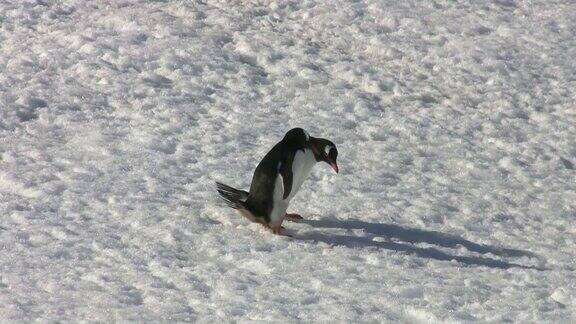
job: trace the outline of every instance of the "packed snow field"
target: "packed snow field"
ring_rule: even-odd
[[[0,321],[187,321],[246,320],[376,322],[515,321],[576,322],[576,63],[576,2],[571,0],[417,1],[287,1],[3,0],[0,9]],[[277,236],[237,215],[217,198],[214,180],[247,190],[254,168],[267,151],[292,127],[304,127],[314,136],[328,138],[338,145],[340,173],[336,174],[325,164],[317,165],[288,210],[305,216],[305,222],[284,224],[291,237]]]

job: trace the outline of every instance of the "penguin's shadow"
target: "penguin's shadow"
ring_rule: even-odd
[[[368,247],[396,251],[414,255],[424,258],[445,261],[450,261],[454,260],[462,264],[472,266],[482,266],[501,269],[518,268],[540,270],[548,270],[542,267],[522,265],[492,258],[492,256],[508,258],[519,258],[523,257],[534,258],[540,262],[544,260],[532,252],[516,249],[504,248],[475,243],[455,235],[447,234],[435,231],[429,231],[390,224],[372,223],[356,220],[302,220],[301,222],[316,228],[326,228],[350,230],[361,230],[367,235],[363,236],[347,235],[333,235],[317,232],[301,235],[297,238],[322,242],[335,246],[343,246],[351,248],[364,248]],[[492,255],[489,257],[476,255],[470,256],[453,255],[432,247],[420,247],[413,244],[425,243],[446,248],[458,248],[463,247],[474,254]],[[377,237],[385,240],[373,240]]]

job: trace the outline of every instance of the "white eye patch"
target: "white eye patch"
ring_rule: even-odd
[[[329,145],[325,147],[325,154],[328,155],[331,149],[335,147]]]
[[[306,138],[306,141],[309,141],[310,137],[307,131],[303,130],[304,133]]]

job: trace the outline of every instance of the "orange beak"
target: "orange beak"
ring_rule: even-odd
[[[338,165],[337,166],[336,162],[332,161],[331,160],[330,165],[337,174],[339,172]]]

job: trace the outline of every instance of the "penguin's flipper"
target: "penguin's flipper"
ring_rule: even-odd
[[[279,167],[279,172],[282,176],[284,189],[283,199],[285,199],[289,196],[292,189],[293,178],[292,165],[294,158],[294,153],[284,156]]]
[[[246,207],[244,203],[248,197],[248,192],[234,188],[220,182],[216,182],[218,192],[223,199],[229,207],[236,209],[242,209]]]

